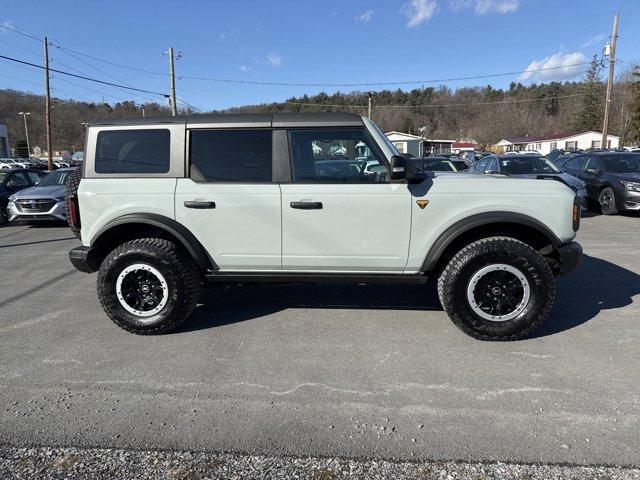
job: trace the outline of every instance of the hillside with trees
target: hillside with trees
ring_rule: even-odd
[[[504,137],[520,135],[542,135],[566,131],[601,129],[604,106],[605,85],[602,79],[602,65],[595,59],[585,77],[578,81],[525,85],[514,82],[506,89],[495,89],[490,86],[480,87],[464,87],[453,90],[446,86],[418,88],[409,90],[382,90],[372,94],[372,118],[386,131],[397,130],[433,138],[474,139],[483,145],[492,145]],[[52,102],[52,126],[54,150],[82,150],[84,141],[84,123],[96,118],[170,115],[169,108],[154,103],[140,104],[130,101],[112,104],[72,101],[54,98]],[[0,90],[0,122],[8,124],[11,145],[24,141],[24,126],[18,112],[25,111],[33,113],[28,117],[31,146],[45,147],[44,102],[43,96],[12,90]],[[367,115],[367,97],[365,92],[355,91],[348,93],[321,94],[290,98],[284,102],[245,106],[224,110],[229,113],[306,112],[349,111]],[[620,135],[627,144],[640,142],[640,76],[630,68],[619,76],[614,88],[610,122],[610,133]]]

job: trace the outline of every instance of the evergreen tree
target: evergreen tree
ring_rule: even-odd
[[[595,55],[587,72],[583,83],[584,87],[581,108],[577,117],[574,122],[575,128],[579,130],[593,130],[598,131],[602,128],[603,114],[603,109],[604,85],[601,80],[600,75],[602,65]]]
[[[637,145],[640,144],[640,67],[636,67],[632,74],[632,80],[630,84],[630,91],[629,116],[628,131],[625,140],[629,140]]]

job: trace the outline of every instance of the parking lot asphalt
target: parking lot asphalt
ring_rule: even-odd
[[[558,281],[557,299],[548,323],[533,338],[513,343],[483,343],[467,337],[453,326],[439,305],[434,286],[273,285],[240,287],[218,296],[204,290],[194,316],[174,334],[141,338],[118,329],[102,312],[95,293],[95,276],[74,271],[66,252],[78,243],[65,227],[12,225],[0,229],[0,442],[18,446],[36,445],[241,452],[268,455],[303,455],[410,460],[444,459],[640,466],[640,216],[613,217],[595,216],[585,218],[578,238],[586,253],[581,269]]]

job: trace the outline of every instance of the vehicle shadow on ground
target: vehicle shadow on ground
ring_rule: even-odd
[[[623,267],[601,259],[584,255],[582,264],[579,269],[566,276],[558,279],[555,305],[547,322],[531,336],[535,338],[550,335],[576,327],[594,318],[600,311],[624,307],[631,304],[634,296],[640,294],[640,275]]]
[[[228,292],[222,292],[220,288],[203,290],[200,296],[200,303],[191,318],[178,329],[176,333],[219,327],[262,317],[290,308],[325,309],[399,310],[432,311],[442,310],[434,282],[424,285],[361,285],[323,284],[247,285],[234,288]],[[640,275],[610,262],[585,255],[581,267],[567,276],[558,279],[556,301],[548,321],[531,338],[543,337],[574,328],[592,319],[602,310],[624,307],[632,303],[632,298],[640,293]]]
[[[362,285],[340,284],[278,284],[246,285],[233,288],[228,292],[223,292],[218,288],[204,289],[200,296],[200,304],[190,319],[181,326],[177,332],[184,332],[221,326],[258,318],[290,308],[323,309],[402,310],[431,311],[442,310],[434,283],[423,285],[388,285],[380,284]]]

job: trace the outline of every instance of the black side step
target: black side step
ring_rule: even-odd
[[[206,280],[210,282],[254,283],[357,283],[369,284],[375,283],[414,284],[425,284],[429,279],[425,274],[353,274],[331,273],[311,273],[269,272],[262,273],[246,272],[215,272],[206,275]]]

